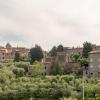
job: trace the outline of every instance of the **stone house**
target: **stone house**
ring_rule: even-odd
[[[91,51],[89,54],[89,61],[88,74],[90,76],[100,76],[100,50],[96,51]]]
[[[58,62],[59,66],[60,66],[64,67],[67,59],[66,56],[66,52],[57,52],[57,55],[55,60]]]
[[[68,47],[64,47],[64,51],[62,52],[58,52],[56,57],[55,58],[55,59],[49,56],[48,58],[48,56],[44,58],[46,59],[44,62],[46,66],[46,74],[49,75],[51,70],[52,70],[50,66],[51,66],[53,61],[55,60],[59,62],[60,66],[64,67],[64,71],[67,72],[73,69],[74,68],[79,68],[80,66],[80,64],[78,63],[73,62],[72,57],[71,59],[72,55],[77,54],[78,54],[82,55],[83,49],[82,47],[78,47],[74,48],[75,47],[70,48]],[[84,70],[84,75],[91,76],[98,76],[100,73],[100,61],[99,63],[100,57],[100,46],[94,45],[92,45],[93,49],[94,50],[90,52],[89,55],[89,64],[88,68],[86,68],[85,72]],[[94,59],[93,61],[90,59]],[[49,61],[46,60],[48,60],[49,58]],[[53,60],[50,60],[51,59]],[[96,67],[93,67],[94,66]]]
[[[71,57],[73,56],[71,55],[78,54],[82,55],[83,48],[79,47],[75,48],[74,47],[70,48],[66,47],[68,48],[64,47],[64,52],[66,52],[66,62],[73,62]]]
[[[45,57],[43,61],[43,62],[45,66],[45,73],[46,75],[50,75],[52,70],[52,65],[54,60],[53,57]]]
[[[61,68],[62,66],[62,71],[63,69],[65,74],[66,73],[73,69],[73,68],[77,68],[80,67],[80,64],[71,62],[66,62],[68,61],[67,58],[66,52],[57,52],[57,56],[55,58],[51,57],[45,57],[44,59],[45,69],[46,75],[50,75],[52,71],[52,66],[53,62],[57,62],[58,63]]]

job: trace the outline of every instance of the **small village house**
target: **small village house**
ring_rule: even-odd
[[[7,43],[5,47],[2,47],[1,45],[0,50],[0,61],[9,60],[13,60],[15,55],[15,52],[18,51],[19,53],[28,55],[29,51],[29,49],[22,47],[12,47],[10,43]]]
[[[89,54],[89,65],[88,69],[89,73],[89,76],[100,76],[100,50],[96,51],[91,51]]]

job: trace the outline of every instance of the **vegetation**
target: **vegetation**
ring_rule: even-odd
[[[17,50],[17,52],[15,52],[15,56],[14,61],[18,62],[22,59],[20,59],[20,54]]]
[[[42,63],[35,61],[32,66],[37,68],[32,68],[33,74],[34,75],[35,73],[36,77],[31,77],[27,76],[28,72],[27,70],[30,65],[28,62],[10,62],[0,63],[0,100],[82,100],[82,93],[83,89],[82,82],[83,82],[82,78],[77,78],[71,74],[67,75],[63,75],[59,76],[60,75],[52,76],[46,76],[44,77],[40,74],[38,73],[42,73],[44,71],[43,68],[40,67],[44,65],[40,64]],[[85,100],[100,100],[100,80],[97,78],[84,78],[85,88]],[[39,74],[39,78],[38,76]]]
[[[64,49],[63,45],[59,45],[56,47],[57,46],[52,46],[54,47],[50,50],[50,54],[53,58],[54,57],[57,55],[57,52],[63,52],[64,50]]]
[[[58,45],[57,50],[57,52],[61,52],[65,50],[64,49],[63,45]]]
[[[52,66],[51,76],[45,76],[45,67],[41,60],[43,58],[43,54],[42,50],[40,46],[36,45],[35,47],[31,49],[29,54],[30,58],[30,64],[28,61],[27,63],[28,54],[21,54],[18,52],[15,53],[14,63],[13,61],[5,61],[1,63],[0,64],[0,100],[82,100],[83,88],[83,81],[84,83],[84,92],[85,100],[100,100],[100,79],[96,77],[94,78],[93,76],[92,78],[84,77],[84,79],[81,77],[82,73],[82,68],[78,68],[72,69],[72,71],[66,75],[64,75],[64,69],[60,62],[54,61],[53,65]],[[88,65],[88,61],[87,56],[88,58],[88,53],[92,50],[92,46],[91,43],[85,42],[84,44],[83,55],[77,54],[72,55],[72,58],[73,62],[80,63],[82,67],[83,66],[87,66]],[[65,50],[64,49],[62,45],[60,45],[56,47],[54,46],[50,52],[50,55],[54,57],[57,55],[57,52],[61,52]],[[26,62],[22,62],[22,61],[26,61]]]
[[[50,53],[51,56],[54,57],[57,55],[57,49],[55,45],[51,50]]]
[[[44,75],[45,71],[45,65],[44,67],[43,63],[35,61],[33,64],[32,66],[31,64],[32,72],[32,76],[36,77],[39,76]]]
[[[91,50],[92,52],[92,44],[88,42],[85,42],[83,45],[83,57],[88,58],[88,55]]]
[[[30,62],[31,64],[35,62],[36,61],[41,61],[42,57],[43,59],[43,54],[42,50],[40,46],[36,45],[35,47],[30,50]]]
[[[51,74],[54,75],[63,75],[64,71],[64,69],[62,65],[61,67],[57,61],[56,61],[52,64],[51,68],[52,68]]]

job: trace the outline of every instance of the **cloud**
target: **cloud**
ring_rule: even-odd
[[[5,42],[9,41],[16,42],[21,41],[22,42],[26,42],[26,38],[25,35],[23,35],[17,32],[7,31],[0,31],[0,40],[3,41],[7,41]]]
[[[49,48],[50,49],[53,45],[57,45],[61,43],[65,45],[66,46],[73,46],[73,45],[77,46],[81,46],[84,41],[88,41],[93,42],[99,44],[99,38],[97,37],[100,37],[99,32],[100,34],[100,29],[96,27],[96,25],[100,25],[100,5],[99,7],[100,1],[98,0],[88,0],[88,3],[87,0],[81,1],[83,0],[0,0],[0,39],[3,41],[7,41],[7,40],[12,42],[22,42],[28,45],[29,44],[36,44],[34,43],[40,44],[43,48],[47,49]]]

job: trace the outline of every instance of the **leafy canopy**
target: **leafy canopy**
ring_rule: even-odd
[[[40,46],[36,45],[35,47],[30,49],[30,62],[31,64],[36,61],[41,61],[42,57],[43,59],[43,54],[42,50]]]

